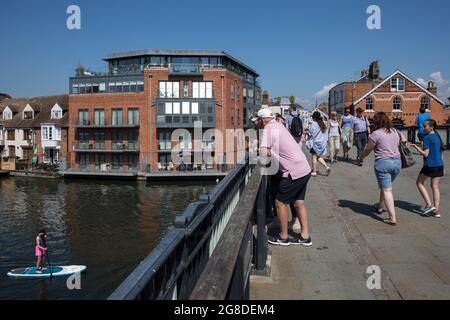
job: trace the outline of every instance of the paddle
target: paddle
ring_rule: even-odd
[[[52,279],[53,278],[52,269],[50,262],[49,256],[48,253],[48,249],[46,243],[45,239],[43,241],[44,243],[44,247],[47,248],[47,250],[45,250],[47,263],[48,266],[50,271],[50,279]]]

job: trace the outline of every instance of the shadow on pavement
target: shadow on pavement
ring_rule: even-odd
[[[421,215],[421,206],[419,205],[404,201],[400,200],[396,200],[395,203],[395,205],[396,207],[415,214]]]
[[[338,200],[339,204],[338,203],[339,207],[344,208],[348,208],[352,210],[353,212],[367,216],[375,220],[379,221],[383,221],[383,219],[374,212],[374,209],[373,204],[371,205],[364,203],[360,203],[348,200]]]

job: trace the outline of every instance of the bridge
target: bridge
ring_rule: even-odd
[[[377,201],[378,191],[373,171],[373,160],[370,156],[362,168],[347,162],[340,162],[333,165],[330,177],[320,176],[310,181],[306,201],[309,211],[313,248],[305,248],[297,246],[281,247],[267,245],[266,219],[273,216],[267,176],[261,174],[261,166],[246,164],[237,165],[210,193],[200,196],[199,200],[191,204],[176,218],[174,227],[151,253],[137,267],[110,296],[111,300],[147,299],[204,300],[295,299],[450,299],[450,214],[449,177],[443,177],[441,183],[441,219],[426,218],[417,213],[422,201],[415,185],[415,180],[422,165],[421,157],[416,155],[417,164],[401,173],[394,185],[394,190],[399,225],[395,227],[383,224],[380,217],[372,213],[372,205]],[[380,268],[382,280],[381,289],[372,290],[367,287],[368,269],[371,265]],[[447,150],[443,155],[449,164],[450,155]],[[444,142],[449,149],[448,134]]]

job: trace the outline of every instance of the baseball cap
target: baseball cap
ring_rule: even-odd
[[[251,121],[254,122],[258,120],[258,119],[269,118],[274,118],[271,111],[267,108],[263,108],[258,111],[256,117],[252,118]]]

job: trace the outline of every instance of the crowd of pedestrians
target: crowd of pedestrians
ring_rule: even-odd
[[[376,112],[372,124],[363,114],[363,110],[358,108],[354,117],[347,108],[341,119],[337,119],[337,112],[332,112],[328,121],[323,118],[320,112],[313,112],[311,124],[306,123],[294,106],[285,118],[280,114],[272,115],[269,109],[261,109],[253,120],[257,127],[264,129],[260,145],[260,156],[271,156],[279,165],[279,173],[271,177],[270,183],[274,209],[278,218],[276,224],[281,231],[276,235],[269,235],[269,243],[286,246],[292,244],[311,246],[312,242],[308,226],[308,213],[305,201],[307,187],[311,177],[317,177],[319,163],[325,168],[325,176],[330,175],[331,169],[328,163],[350,160],[349,153],[354,144],[357,149],[356,165],[363,166],[364,160],[369,154],[374,153],[374,171],[379,189],[379,200],[373,206],[374,213],[380,215],[387,213],[388,217],[380,220],[392,226],[398,225],[393,193],[393,183],[402,170],[402,144],[415,150],[424,157],[424,164],[417,179],[416,185],[425,203],[420,212],[424,215],[429,215],[439,218],[440,195],[439,182],[444,173],[443,150],[443,143],[436,131],[436,124],[422,108],[416,120],[420,145],[409,143],[401,133],[393,125],[388,115],[383,112]],[[288,208],[291,208],[293,230],[299,233],[289,233]],[[431,178],[432,202],[425,186],[425,180]],[[309,165],[303,147],[311,154],[311,166]],[[342,145],[343,157],[338,158]]]

